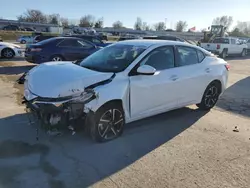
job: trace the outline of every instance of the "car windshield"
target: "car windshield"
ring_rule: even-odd
[[[142,53],[146,48],[145,46],[139,46],[124,44],[115,44],[104,48],[96,52],[85,59],[80,63],[80,66],[93,70],[95,70],[101,72],[120,72],[124,70]]]

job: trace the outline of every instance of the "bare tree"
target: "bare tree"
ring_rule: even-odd
[[[123,23],[122,22],[118,20],[119,21],[117,21],[113,23],[113,28],[122,28],[123,27]]]
[[[60,18],[60,21],[62,25],[62,27],[67,28],[69,27],[69,20],[66,18]]]
[[[43,23],[47,23],[47,19],[45,14],[43,14],[40,10],[28,9],[26,12],[21,15],[17,17],[18,21],[34,22]]]
[[[82,27],[93,27],[95,23],[95,17],[91,15],[88,15],[81,17],[79,26]]]
[[[94,27],[97,28],[103,28],[104,24],[104,22],[103,18],[101,18],[97,20]]]
[[[48,15],[47,18],[47,22],[51,24],[55,24],[58,25],[59,24],[59,20],[58,20],[60,16],[59,14],[50,14],[52,15]]]
[[[187,26],[187,22],[185,21],[178,21],[176,25],[176,31],[179,32],[184,32],[182,31],[186,30]]]
[[[250,35],[250,22],[238,22],[236,26],[236,27],[239,31],[240,32],[246,35]]]
[[[137,30],[143,30],[142,26],[143,27],[142,19],[139,17],[137,17],[137,19],[134,25],[134,29]]]
[[[159,22],[155,24],[154,27],[156,31],[161,31],[166,29],[166,26],[164,22]]]
[[[218,17],[213,20],[213,24],[216,25],[222,25],[226,27],[227,27],[227,29],[232,25],[233,21],[233,17],[231,16],[221,16],[223,17]]]

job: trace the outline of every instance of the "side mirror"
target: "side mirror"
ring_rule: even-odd
[[[157,70],[153,67],[149,65],[144,65],[140,66],[137,70],[137,74],[138,73],[142,75],[154,75],[154,74],[156,71]]]

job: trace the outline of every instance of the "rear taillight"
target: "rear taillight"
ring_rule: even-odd
[[[217,44],[217,49],[220,49],[220,44]]]
[[[228,72],[230,69],[230,65],[228,64],[226,64],[225,67],[227,70]]]
[[[42,50],[42,48],[31,48],[30,51],[33,52],[38,52]]]

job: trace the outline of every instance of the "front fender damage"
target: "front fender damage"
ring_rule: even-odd
[[[26,104],[27,113],[32,115],[34,119],[30,120],[30,116],[28,115],[30,122],[33,122],[35,118],[35,120],[39,121],[40,127],[46,130],[50,135],[61,134],[64,128],[71,130],[73,136],[76,132],[76,131],[85,128],[88,132],[91,126],[94,122],[94,113],[91,108],[87,104],[91,101],[98,100],[98,94],[95,90],[96,87],[107,84],[111,82],[115,76],[114,73],[109,79],[102,81],[86,87],[82,93],[76,96],[73,96],[69,98],[46,98],[38,97],[30,101],[26,101],[25,97],[23,103]]]

